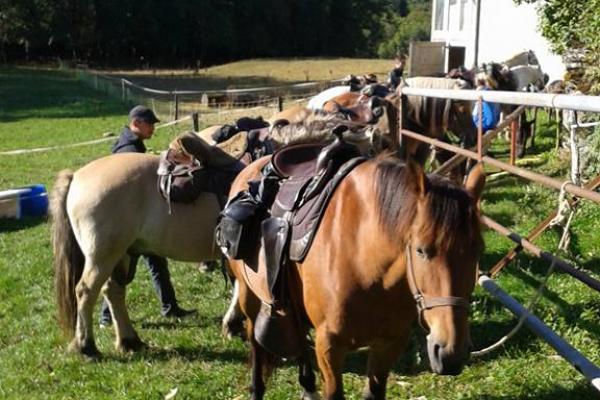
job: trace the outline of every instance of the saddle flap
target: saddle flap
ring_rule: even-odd
[[[271,217],[263,221],[261,225],[262,235],[262,247],[265,251],[260,253],[259,259],[264,255],[266,268],[266,277],[267,285],[273,298],[281,298],[281,295],[278,296],[274,293],[282,264],[284,261],[284,252],[286,247],[289,231],[289,224],[285,219],[277,217]]]

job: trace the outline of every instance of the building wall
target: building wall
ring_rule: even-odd
[[[514,4],[513,0],[481,0],[479,48],[478,63],[494,61],[501,62],[522,51],[530,49],[534,51],[544,72],[548,74],[551,80],[563,78],[565,67],[560,56],[551,53],[547,42],[537,30],[538,20],[535,4],[525,4],[518,6]],[[474,65],[475,50],[476,0],[433,0],[432,25],[431,40],[437,42],[444,42],[452,46],[461,46],[466,47],[465,66],[470,67]],[[436,21],[436,14],[440,14],[443,7],[443,20]],[[464,25],[460,30],[458,22],[461,17],[461,12]],[[436,29],[436,22],[438,29],[441,25],[442,30]]]
[[[524,4],[517,7],[512,0],[481,0],[479,62],[492,61],[502,61],[523,50],[533,50],[537,57],[544,72],[548,74],[551,80],[563,78],[565,67],[560,56],[554,54],[550,51],[547,40],[537,30],[538,18],[534,4]]]

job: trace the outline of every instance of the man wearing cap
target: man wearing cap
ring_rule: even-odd
[[[159,120],[152,110],[142,105],[137,105],[129,113],[129,125],[125,126],[117,141],[112,145],[112,153],[134,152],[145,153],[146,149],[143,141],[152,137],[154,130],[154,126]],[[167,258],[151,255],[142,255],[150,272],[153,284],[161,303],[161,314],[166,317],[179,318],[194,314],[197,310],[186,310],[178,306],[168,267]],[[112,324],[110,310],[105,299],[101,307],[100,326],[106,326]],[[130,283],[135,275],[139,255],[131,257],[126,284]]]

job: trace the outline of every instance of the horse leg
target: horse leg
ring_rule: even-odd
[[[234,336],[239,336],[243,338],[244,332],[243,325],[245,318],[239,303],[240,293],[239,281],[236,278],[233,288],[233,296],[231,300],[230,305],[222,321],[222,331],[223,335],[230,339]]]
[[[96,346],[93,333],[93,323],[92,319],[94,307],[99,295],[101,288],[110,275],[111,270],[110,263],[105,263],[93,262],[88,256],[86,258],[84,269],[80,280],[75,288],[75,293],[77,301],[77,314],[75,336],[70,345],[70,349],[92,359],[99,357],[100,353]]]
[[[404,349],[408,340],[408,331],[396,341],[377,344],[371,346],[369,352],[367,371],[368,380],[363,395],[363,400],[384,400],[386,396],[386,386],[389,373],[395,362]]]
[[[266,355],[264,350],[254,339],[252,334],[251,341],[251,353],[252,373],[250,391],[252,400],[262,400],[266,389],[263,377],[263,371]]]
[[[323,391],[325,400],[343,400],[344,398],[342,375],[343,362],[347,351],[345,347],[338,344],[333,336],[323,328],[317,329],[316,338],[316,350],[317,360],[323,379]]]
[[[116,268],[104,287],[104,293],[110,308],[114,323],[116,336],[115,347],[119,350],[125,352],[138,351],[146,347],[139,337],[133,326],[129,317],[126,305],[125,298],[127,279],[130,262],[130,257],[125,255],[118,263]]]
[[[316,390],[316,377],[314,373],[308,350],[305,350],[303,354],[299,359],[299,382],[303,389],[302,400],[316,400],[320,399],[320,397]]]

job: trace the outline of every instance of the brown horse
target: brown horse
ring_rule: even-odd
[[[389,371],[406,345],[413,320],[418,317],[420,323],[428,332],[428,353],[432,370],[440,374],[458,374],[469,356],[470,337],[468,321],[470,296],[476,280],[477,265],[483,243],[480,231],[477,203],[484,183],[482,168],[474,168],[467,180],[466,190],[436,175],[426,176],[416,164],[404,165],[394,158],[380,156],[356,167],[341,183],[331,199],[307,256],[302,263],[287,262],[292,300],[310,326],[314,327],[317,359],[323,380],[323,391],[325,399],[343,399],[342,374],[345,355],[351,350],[367,346],[369,350],[365,399],[384,399]],[[261,303],[244,282],[244,261],[229,259],[229,266],[239,282],[239,305],[248,319],[247,328],[252,350],[252,399],[262,399],[265,391],[263,371],[269,371],[273,357],[257,343],[254,337],[253,325]],[[258,177],[268,158],[263,158],[250,165],[238,175],[232,187],[231,196],[247,188],[247,182]],[[300,382],[304,389],[303,399],[316,399],[315,379],[305,357],[300,357]]]

